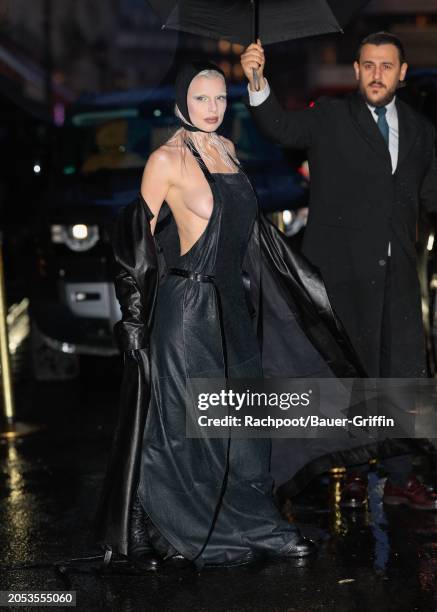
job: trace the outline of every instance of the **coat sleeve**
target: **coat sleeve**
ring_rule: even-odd
[[[249,106],[251,113],[256,124],[263,133],[269,138],[275,142],[285,147],[300,149],[309,149],[313,144],[318,132],[317,127],[317,122],[319,113],[319,109],[317,104],[310,108],[296,111],[286,111],[282,108],[273,91],[271,91],[268,97],[262,104],[255,106]]]
[[[431,125],[431,132],[432,136],[431,140],[432,144],[432,149],[430,163],[426,174],[423,180],[420,193],[420,198],[421,204],[427,212],[437,213],[437,168],[436,145],[436,136],[434,127]]]
[[[112,243],[115,266],[114,282],[116,295],[120,305],[122,317],[114,326],[114,334],[119,348],[121,352],[147,348],[149,343],[149,325],[152,311],[157,280],[157,258],[155,246],[149,223],[153,216],[144,201],[141,198],[122,210],[115,220],[112,235]],[[139,288],[138,281],[139,275],[144,286]]]
[[[114,327],[114,334],[120,351],[124,351],[132,349],[142,349],[148,347],[148,331],[145,322],[144,312],[141,301],[142,300],[139,288],[134,278],[122,265],[117,262],[114,282],[116,295],[119,302],[122,314],[121,320],[116,323]]]

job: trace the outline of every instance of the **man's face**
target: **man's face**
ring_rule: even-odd
[[[359,61],[354,61],[354,67],[356,79],[359,83],[359,89],[369,104],[373,106],[385,106],[393,99],[399,82],[404,80],[408,66],[405,62],[401,64],[397,47],[392,44],[372,45],[374,44],[365,44],[361,50]]]

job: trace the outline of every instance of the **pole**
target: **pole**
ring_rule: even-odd
[[[10,363],[9,345],[7,323],[7,309],[3,253],[3,232],[0,230],[0,360],[1,372],[2,394],[4,417],[4,421],[3,428],[0,428],[0,438],[15,438],[34,433],[42,428],[35,425],[23,423],[17,423],[15,420],[15,405]]]
[[[5,295],[4,266],[3,261],[3,235],[0,231],[0,351],[1,375],[3,402],[6,425],[9,428],[13,427],[14,415],[14,400],[11,376],[7,323],[7,309]]]

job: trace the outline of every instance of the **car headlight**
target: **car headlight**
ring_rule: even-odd
[[[85,251],[91,249],[96,244],[99,239],[99,229],[97,225],[76,224],[72,225],[51,225],[51,236],[52,242],[64,244],[74,251]]]
[[[292,211],[288,210],[284,210],[282,213],[282,220],[284,225],[287,226],[291,224],[294,219],[295,216]]]

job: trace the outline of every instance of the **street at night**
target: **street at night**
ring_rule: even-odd
[[[1,460],[0,536],[2,543],[1,589],[11,591],[76,590],[77,607],[82,610],[190,610],[195,611],[218,610],[290,610],[302,612],[329,610],[434,611],[436,607],[437,579],[437,513],[415,511],[404,507],[388,509],[382,505],[383,478],[372,472],[369,477],[369,502],[364,510],[341,509],[338,504],[342,474],[320,481],[285,507],[308,535],[321,542],[317,558],[306,561],[261,561],[247,567],[197,570],[169,565],[156,572],[145,573],[121,559],[104,569],[102,559],[74,561],[79,558],[101,555],[101,551],[87,545],[87,537],[105,467],[118,395],[117,359],[109,363],[96,361],[86,364],[92,368],[93,378],[81,382],[24,384],[18,399],[21,419],[44,427],[39,432],[15,441],[4,440],[0,447]]]
[[[89,0],[0,0],[0,296],[0,609],[75,608],[89,612],[437,612],[437,0]]]

